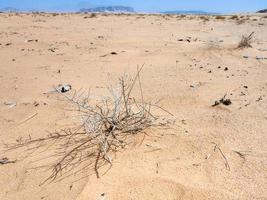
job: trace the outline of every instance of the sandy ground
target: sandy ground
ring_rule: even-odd
[[[50,200],[109,200],[142,199],[146,200],[211,199],[267,199],[267,59],[255,59],[267,57],[267,18],[262,15],[243,17],[244,21],[229,18],[219,19],[213,17],[201,18],[197,16],[178,17],[174,16],[123,15],[119,16],[98,16],[94,18],[87,18],[81,14],[64,15],[32,14],[0,14],[0,159],[6,157],[16,163],[0,164],[0,200],[35,200],[39,199]],[[53,149],[48,148],[43,152],[27,153],[25,149],[5,152],[5,145],[21,138],[39,138],[55,130],[69,126],[74,118],[65,108],[68,104],[58,100],[55,94],[43,94],[59,83],[70,83],[74,89],[84,88],[98,95],[106,93],[106,85],[125,73],[134,74],[137,65],[145,64],[141,77],[145,99],[162,99],[162,106],[174,114],[177,123],[172,129],[149,131],[143,142],[139,142],[143,136],[137,135],[134,142],[116,155],[111,169],[107,173],[105,167],[100,170],[101,178],[97,179],[93,171],[86,170],[52,182],[39,185],[52,171],[38,167],[45,157],[51,155]],[[251,48],[241,50],[235,49],[243,34],[250,34],[253,30],[255,34]],[[220,105],[212,108],[213,102],[226,95],[233,103],[229,106]],[[13,102],[17,102],[15,107],[9,106]],[[216,144],[219,148],[214,151]],[[118,53],[112,56],[111,52]]]

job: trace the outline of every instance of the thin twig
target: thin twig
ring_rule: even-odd
[[[214,149],[215,152],[217,148],[218,149],[222,157],[224,158],[225,164],[226,169],[230,171],[230,166],[226,157],[219,146],[215,143],[213,144],[215,144]]]

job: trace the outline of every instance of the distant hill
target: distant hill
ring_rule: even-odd
[[[87,8],[80,9],[80,12],[134,12],[134,9],[132,7],[122,6],[103,6],[103,7]]]
[[[265,9],[257,11],[257,13],[267,13],[267,9]]]
[[[180,10],[177,10],[173,11],[167,11],[161,12],[159,13],[166,14],[188,14],[203,15],[217,14],[219,13],[204,12],[206,11],[196,10],[186,11]]]
[[[3,7],[5,8],[0,8],[0,12],[19,12],[20,10],[13,7]]]

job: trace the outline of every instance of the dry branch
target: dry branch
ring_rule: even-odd
[[[143,67],[137,69],[137,74],[132,78],[124,76],[119,79],[119,84],[117,88],[111,86],[108,88],[110,95],[100,99],[91,98],[90,94],[86,95],[82,92],[73,92],[73,95],[63,94],[58,90],[59,95],[63,95],[65,100],[75,107],[76,112],[81,116],[80,120],[81,124],[75,129],[62,130],[55,133],[51,133],[46,137],[33,140],[31,138],[24,140],[20,140],[15,144],[8,146],[8,149],[13,149],[30,146],[34,149],[42,147],[45,144],[51,143],[58,148],[53,156],[58,157],[57,161],[53,164],[52,173],[45,181],[53,181],[59,177],[72,171],[78,168],[81,163],[87,162],[88,168],[95,170],[96,177],[100,177],[98,170],[100,167],[106,164],[112,165],[112,156],[119,150],[123,148],[127,145],[127,137],[140,133],[151,127],[160,127],[167,126],[171,123],[167,120],[163,122],[160,117],[155,115],[153,112],[160,109],[169,115],[170,113],[163,108],[156,102],[145,102],[141,84],[140,73]],[[141,97],[137,99],[132,93],[137,82],[139,86],[138,88]]]
[[[252,39],[255,32],[252,32],[250,35],[246,36],[242,36],[242,38],[240,42],[239,43],[237,48],[239,49],[248,48],[252,47],[251,42],[252,44]]]

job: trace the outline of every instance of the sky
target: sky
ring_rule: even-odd
[[[99,6],[118,5],[129,6],[133,7],[136,11],[143,12],[156,12],[161,11],[184,10],[199,10],[211,12],[227,13],[244,12],[254,12],[258,10],[267,8],[267,0],[0,0],[0,8],[11,7],[23,10],[32,10],[55,11],[77,11],[81,8],[95,7]]]

